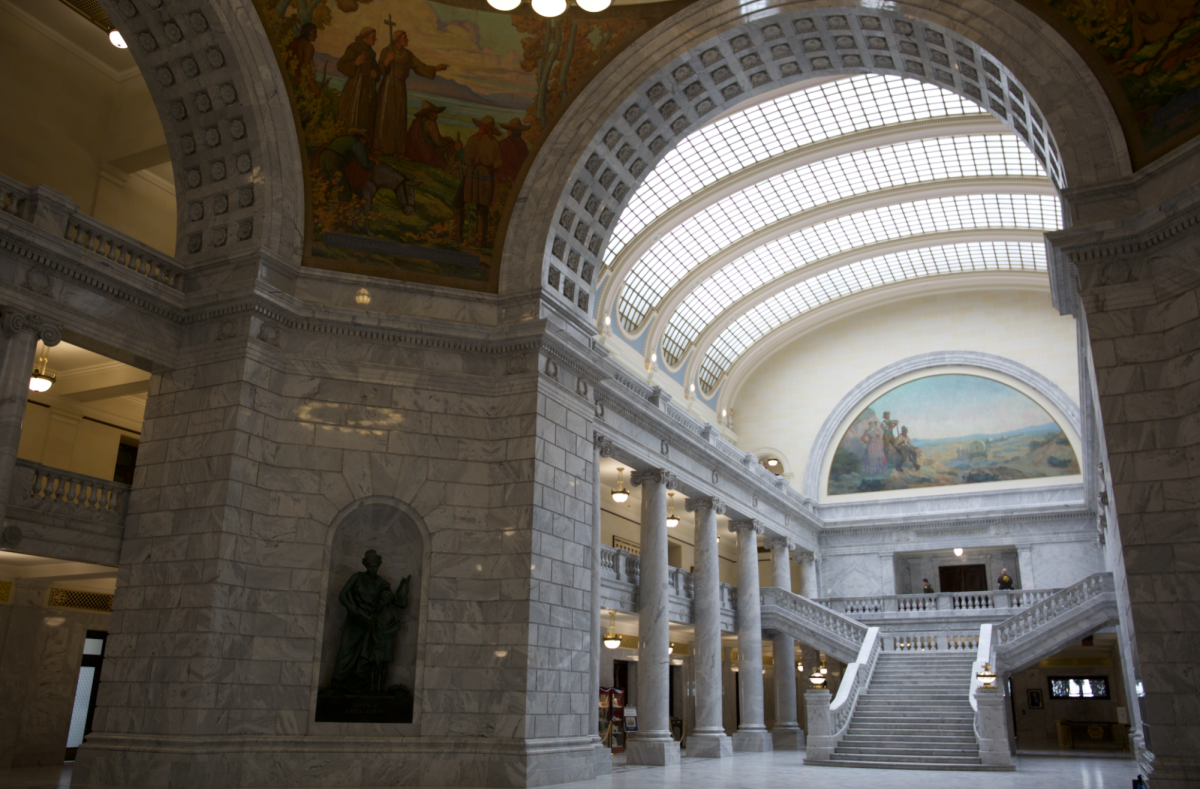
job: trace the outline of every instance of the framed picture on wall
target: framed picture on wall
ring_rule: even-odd
[[[1043,709],[1043,695],[1041,689],[1027,689],[1028,707],[1031,709]]]

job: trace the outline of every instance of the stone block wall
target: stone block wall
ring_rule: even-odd
[[[95,737],[80,752],[75,779],[86,784],[217,786],[449,784],[517,786],[590,778],[592,695],[589,688],[592,458],[589,403],[529,345],[502,357],[477,344],[429,349],[374,335],[330,338],[285,330],[245,318],[232,342],[197,344],[196,363],[156,376],[151,383],[137,476],[131,498]],[[413,724],[327,724],[313,722],[326,606],[338,605],[326,596],[333,524],[365,501],[395,503],[428,534],[427,570],[421,595]]]
[[[1172,789],[1200,782],[1200,762],[1193,753],[1200,738],[1200,697],[1193,654],[1200,629],[1200,408],[1200,234],[1195,231],[1195,198],[1184,210],[1154,212],[1129,236],[1118,230],[1086,247],[1068,250],[1079,274],[1079,291],[1086,312],[1101,412],[1103,419],[1130,606],[1134,653],[1146,694],[1141,702],[1148,749],[1155,755],[1153,786]]]

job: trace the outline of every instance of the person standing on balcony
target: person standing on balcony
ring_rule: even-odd
[[[935,593],[935,589],[927,578],[923,578],[923,593],[927,594],[931,594]]]
[[[1006,568],[1003,568],[998,579],[998,590],[1012,590],[1014,587],[1014,583],[1013,579],[1009,574]]]

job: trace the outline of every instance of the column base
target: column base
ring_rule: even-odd
[[[786,726],[777,724],[771,733],[773,749],[796,751],[805,750],[806,744],[805,733],[798,725],[793,724]]]
[[[733,752],[769,752],[773,751],[771,734],[766,728],[749,730],[739,730],[732,735]]]
[[[681,759],[679,744],[668,736],[666,740],[655,739],[651,740],[631,739],[626,742],[626,764],[631,765],[664,766],[679,764]]]
[[[594,771],[596,776],[608,775],[612,775],[612,753],[610,748],[604,746],[602,742],[597,742],[593,754]]]
[[[733,756],[733,746],[731,738],[722,732],[694,732],[688,735],[686,755],[692,758],[726,758]]]

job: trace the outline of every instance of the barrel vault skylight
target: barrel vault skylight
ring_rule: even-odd
[[[645,331],[645,357],[655,351],[670,369],[683,364],[685,389],[694,382],[701,395],[710,396],[743,354],[788,323],[821,306],[870,289],[918,279],[983,272],[1045,272],[1041,233],[1063,227],[1059,198],[1045,169],[1024,142],[977,105],[934,85],[894,76],[862,75],[828,81],[733,113],[694,132],[661,160],[636,191],[618,221],[608,247],[600,316],[615,308],[618,332],[631,339]]]

